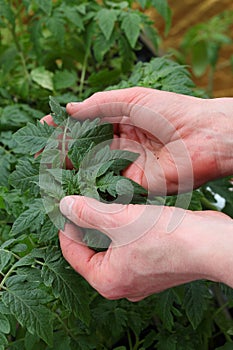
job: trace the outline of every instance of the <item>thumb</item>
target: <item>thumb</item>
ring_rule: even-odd
[[[86,228],[96,229],[101,231],[111,238],[112,241],[119,244],[125,244],[133,241],[137,239],[149,229],[154,223],[153,215],[151,215],[151,210],[150,206],[144,205],[136,205],[128,204],[130,205],[115,204],[117,203],[109,204],[103,203],[91,198],[82,196],[67,196],[62,199],[60,203],[60,210],[67,218],[79,227]]]
[[[137,99],[138,95],[144,93],[145,88],[135,87],[131,88],[106,91],[102,92],[98,92],[93,95],[82,102],[78,102],[68,103],[66,108],[68,113],[73,117],[79,119],[84,119],[88,118],[92,119],[98,117],[106,117],[108,118],[124,116],[130,117],[130,113],[133,101]]]
[[[92,198],[81,196],[67,196],[62,199],[60,203],[60,209],[64,216],[77,225],[84,228],[90,228],[101,229],[102,231],[106,231],[109,229],[115,228],[119,226],[119,221],[126,217],[126,208],[127,206],[119,204],[106,204],[98,201]]]

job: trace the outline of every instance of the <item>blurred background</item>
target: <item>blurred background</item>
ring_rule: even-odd
[[[231,0],[186,0],[185,2],[168,0],[168,3],[171,9],[171,25],[168,35],[165,34],[165,25],[163,20],[156,10],[151,8],[146,11],[155,22],[155,25],[162,39],[160,47],[161,54],[168,52],[173,52],[182,63],[190,64],[192,67],[191,71],[195,82],[198,86],[206,90],[214,97],[233,96],[233,1]],[[212,59],[212,66],[210,63]]]

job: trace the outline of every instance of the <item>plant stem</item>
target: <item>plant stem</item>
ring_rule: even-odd
[[[228,303],[226,303],[224,299],[220,288],[216,285],[214,285],[212,290],[213,290],[214,293],[217,301],[220,307],[215,313],[213,317],[214,320],[214,318],[219,312],[223,312],[224,315],[227,321],[232,322],[232,317],[227,307]],[[221,330],[225,337],[227,341],[232,342],[232,340],[230,336],[222,329]]]
[[[0,251],[8,252],[9,253],[13,256],[18,260],[20,260],[20,257],[16,254],[11,251],[10,251],[6,249],[0,248]]]
[[[10,25],[9,28],[13,38],[13,40],[15,44],[18,51],[19,56],[21,60],[24,72],[26,77],[27,77],[27,81],[29,82],[31,81],[30,76],[30,74],[27,68],[26,62],[26,58],[25,58],[21,43],[18,39],[16,32],[16,27],[14,22],[14,25]],[[21,9],[20,7],[16,15],[15,13],[15,18],[17,18],[20,13]],[[23,5],[22,3],[22,7],[23,9]]]
[[[136,337],[135,343],[133,349],[134,350],[138,350],[139,345],[140,347],[140,343],[139,339],[138,334],[135,333],[135,339]]]
[[[8,150],[2,146],[0,144],[0,149],[5,150],[3,151],[7,154],[11,154],[10,155],[14,153],[13,150]]]
[[[88,48],[85,55],[82,69],[80,81],[79,91],[79,95],[80,97],[82,96],[84,84],[87,67],[87,63],[90,50],[88,49],[90,48]]]
[[[202,196],[200,200],[201,202],[201,203],[204,208],[204,209],[215,210],[213,211],[218,211],[218,208],[210,202],[207,198],[203,197]]]
[[[224,299],[223,300],[223,296],[221,290],[218,285],[213,285],[213,291],[215,295],[217,301],[227,320],[233,321],[232,320],[232,319],[231,315],[226,307],[226,303]]]
[[[130,332],[131,331],[127,330],[127,335],[129,346],[129,350],[134,350],[134,347],[133,346],[131,337]]]
[[[8,271],[2,280],[0,284],[0,290],[2,289],[6,289],[4,286],[5,283],[7,279],[14,271],[14,267],[15,263]]]
[[[70,118],[68,118],[66,122],[63,134],[62,141],[62,164],[63,162],[62,167],[64,169],[66,169],[66,140],[68,127]],[[64,160],[63,158],[64,156]]]
[[[56,313],[55,314],[57,318],[61,324],[65,331],[72,339],[77,340],[70,330],[66,325],[59,315]]]
[[[38,260],[35,260],[35,262],[39,265],[43,266],[46,265],[42,262]]]

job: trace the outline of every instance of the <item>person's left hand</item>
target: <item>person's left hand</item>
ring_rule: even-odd
[[[72,223],[65,226],[64,232],[59,233],[61,249],[65,258],[75,270],[83,276],[100,294],[109,299],[127,298],[132,301],[138,301],[152,294],[180,284],[199,279],[208,279],[229,282],[231,274],[228,268],[232,268],[231,249],[233,241],[232,219],[221,213],[209,211],[203,212],[192,212],[177,208],[148,205],[135,205],[105,204],[90,198],[77,196],[70,196],[63,199],[60,206],[62,212]],[[93,228],[101,231],[111,238],[112,242],[107,251],[97,253],[82,243],[82,231],[76,226],[88,228]]]

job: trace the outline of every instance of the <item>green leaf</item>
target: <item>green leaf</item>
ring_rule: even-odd
[[[80,194],[79,183],[77,173],[73,170],[55,169],[57,168],[54,169],[47,169],[47,172],[54,177],[55,180],[60,184],[62,189],[65,191],[66,195],[69,195]]]
[[[17,253],[25,252],[27,249],[27,245],[22,243],[20,243],[16,244],[12,249],[12,252]]]
[[[11,230],[11,234],[15,235],[29,228],[31,228],[31,230],[39,229],[43,223],[45,219],[45,210],[41,199],[35,199],[34,201],[27,210],[22,213],[15,221],[13,225]]]
[[[41,66],[42,67],[38,67],[32,70],[30,74],[33,81],[43,88],[53,91],[54,90],[53,83],[53,74],[52,72],[45,69],[45,67]]]
[[[189,74],[185,67],[171,60],[166,57],[157,57],[159,58],[154,58],[149,62],[144,63],[138,62],[134,68],[133,72],[128,80],[124,81],[117,85],[109,87],[108,89],[116,89],[123,88],[132,87],[136,85],[146,87],[162,90],[171,91],[183,94],[193,95],[193,90],[194,84],[190,78]]]
[[[132,152],[119,150],[110,150],[109,145],[101,146],[95,148],[86,154],[79,166],[78,176],[80,192],[83,195],[90,196],[94,198],[99,199],[98,191],[108,194],[114,197],[119,197],[118,201],[125,204],[135,200],[135,194],[140,203],[145,201],[143,196],[143,200],[139,197],[142,195],[146,195],[147,191],[139,185],[131,180],[118,175],[120,171],[124,169],[138,157],[138,154]],[[102,196],[103,200],[106,196]]]
[[[70,344],[71,340],[70,338],[65,331],[56,331],[56,332],[54,335],[54,342],[53,349],[60,350],[73,350],[77,349],[76,347],[74,348],[72,347],[71,349]],[[82,345],[80,343],[80,349],[82,349]],[[35,349],[30,349],[33,350]],[[38,350],[40,350],[39,348]]]
[[[109,170],[115,172],[113,173],[119,174],[121,170],[125,169],[127,167],[138,158],[139,154],[133,152],[121,150],[111,150],[109,145],[103,144],[105,145],[100,145],[96,147],[91,151],[87,155],[80,165],[84,169],[89,169],[89,173],[94,173],[96,178],[105,174]]]
[[[129,1],[121,1],[123,0],[112,1],[108,0],[107,2],[106,0],[107,5],[113,8],[114,8],[118,9],[123,10],[129,7]]]
[[[174,325],[174,318],[172,312],[173,307],[173,303],[176,301],[176,297],[172,289],[171,289],[164,292],[160,293],[159,299],[157,303],[156,304],[156,311],[161,319],[163,323],[163,326],[170,331],[171,331]]]
[[[0,134],[1,143],[6,147],[10,149],[14,149],[16,147],[16,143],[13,138],[12,135],[13,137],[13,132],[11,131],[2,131]]]
[[[59,44],[59,45],[63,45],[64,44],[65,32],[65,24],[64,15],[59,11],[59,7],[56,12],[56,10],[53,11],[53,16],[50,16],[47,21],[47,26],[53,37]]]
[[[15,188],[19,189],[23,192],[27,190],[30,190],[32,194],[37,195],[39,192],[39,188],[38,184],[39,180],[39,163],[28,159],[21,159],[23,160],[19,160],[19,162],[17,166],[16,165],[16,170],[10,175],[9,180],[10,184],[14,186]]]
[[[49,172],[45,173],[40,174],[39,180],[39,184],[41,192],[41,196],[43,197],[47,197],[47,196],[51,198],[57,199],[58,201],[62,199],[65,195],[64,191],[62,187],[62,184],[56,181],[55,181],[54,177],[49,174]],[[47,211],[48,212],[51,210]]]
[[[140,31],[141,17],[137,14],[133,12],[126,12],[128,13],[124,14],[123,19],[121,23],[121,28],[125,34],[130,44],[131,48],[134,48],[135,46],[140,33]]]
[[[66,221],[65,217],[61,214],[59,207],[59,200],[57,200],[52,194],[52,197],[49,197],[49,195],[44,194],[43,203],[45,210],[46,214],[48,214],[49,218],[58,231],[59,230],[64,230],[64,226]],[[54,227],[54,231],[51,227],[51,233],[54,233],[55,228]],[[45,218],[44,222],[46,223],[47,216],[45,216]]]
[[[76,27],[83,31],[84,29],[85,31],[84,22],[84,16],[82,16],[82,14],[85,15],[85,4],[83,4],[79,6],[72,5],[70,6],[67,5],[63,2],[61,7],[60,7],[64,13],[66,19]],[[82,11],[83,8],[84,13],[81,13],[80,15],[80,10]],[[84,7],[81,7],[82,6]]]
[[[88,170],[80,168],[78,172],[78,177],[80,192],[81,195],[93,198],[99,200],[100,198],[95,181],[95,177],[90,175],[88,171]]]
[[[145,8],[147,4],[148,0],[138,0],[139,3],[143,10],[144,8],[145,10]]]
[[[68,155],[74,167],[79,168],[82,160],[86,157],[87,157],[90,151],[94,146],[104,142],[113,138],[113,125],[109,123],[102,123],[104,124],[97,125],[85,131],[85,128],[82,129],[83,133],[82,135],[80,130],[79,138],[71,145],[70,150],[69,149]]]
[[[102,300],[102,302],[97,305],[94,309],[92,314],[93,320],[97,325],[98,328],[103,330],[104,334],[110,334],[117,339],[120,339],[121,335],[127,328],[127,310],[122,307],[116,301]]]
[[[100,192],[107,193],[114,197],[118,197],[117,202],[124,204],[135,203],[142,203],[146,202],[147,196],[146,198],[147,191],[142,187],[131,180],[121,176],[114,175],[114,172],[107,172],[105,175],[96,180],[96,187]]]
[[[194,74],[198,77],[199,77],[204,74],[205,71],[209,63],[207,43],[203,41],[201,41],[192,46],[192,67]]]
[[[30,267],[34,262],[34,258],[31,254],[27,254],[29,255],[26,255],[17,261],[14,265],[14,267],[20,267],[24,266],[24,267],[29,265]],[[32,273],[31,274],[32,276]]]
[[[39,289],[30,289],[28,285],[24,286],[24,283],[19,283],[17,278],[10,280],[12,282],[7,284],[7,291],[2,293],[2,299],[4,303],[10,310],[11,314],[15,316],[19,323],[31,333],[36,334],[45,341],[48,345],[52,346],[52,339],[53,327],[52,316],[51,311],[41,304],[46,303],[46,299],[44,299],[44,292]]]
[[[52,0],[36,0],[37,5],[39,6],[46,15],[50,16],[52,9]]]
[[[28,123],[27,126],[24,127],[20,129],[14,134],[14,138],[18,144],[18,148],[20,152],[33,155],[38,152],[42,150],[47,144],[49,140],[49,139],[55,131],[54,127],[50,126],[46,123],[43,124],[38,121],[37,120],[37,124]],[[54,145],[58,144],[56,140],[52,139]],[[54,135],[55,136],[56,132]]]
[[[87,246],[96,251],[99,251],[106,250],[109,246],[111,242],[110,238],[98,230],[92,229],[84,229],[84,236],[83,241]]]
[[[0,334],[0,350],[5,350],[7,345],[8,345],[8,341],[5,335],[1,333]]]
[[[9,1],[7,4],[7,1],[3,0],[0,0],[1,16],[5,17],[10,23],[13,27],[15,23],[15,19],[14,12],[12,10],[12,6],[11,8]]]
[[[93,49],[94,55],[98,62],[102,62],[105,55],[111,48],[114,44],[115,43],[115,39],[114,35],[111,36],[109,40],[107,40],[105,36],[100,32],[96,35],[93,45]],[[101,75],[103,75],[102,71],[103,72],[108,72],[108,74],[111,73],[108,66],[108,68],[104,69],[103,69],[97,73],[96,71],[95,73],[96,75],[100,75],[99,78],[99,85],[101,81]],[[93,77],[95,77],[94,72],[92,74]],[[91,82],[90,78],[89,80],[88,78],[89,82]],[[98,87],[97,81],[96,84]],[[119,77],[119,72],[118,75]]]
[[[8,186],[8,180],[11,168],[11,163],[15,160],[12,155],[13,154],[6,153],[3,151],[5,150],[0,148],[0,170],[1,168],[0,177],[0,186]]]
[[[5,266],[6,267],[7,265],[10,261],[12,257],[12,253],[9,251],[5,249],[1,248],[0,249],[0,272],[2,272]]]
[[[10,333],[10,323],[8,319],[5,315],[1,314],[0,315],[0,332],[7,334]]]
[[[40,342],[39,341],[39,337],[33,334],[32,334],[27,331],[25,335],[24,342],[25,350],[33,350],[37,349],[36,347],[36,343]]]
[[[60,123],[64,122],[68,117],[68,115],[65,108],[61,106],[60,105],[58,101],[52,96],[49,96],[49,104],[51,109],[54,122],[59,124]]]
[[[159,334],[157,348],[159,350],[176,350],[177,348],[176,343],[177,343],[175,335],[171,334],[167,334],[161,333],[163,334]]]
[[[54,224],[50,219],[49,216],[45,221],[42,227],[39,237],[39,243],[44,242],[50,242],[54,240],[55,239],[57,239],[58,235],[58,230],[56,226]]]
[[[119,68],[115,68],[117,69],[110,69],[112,70],[106,69],[104,69],[97,73],[92,73],[88,78],[88,82],[90,85],[90,86],[98,89],[103,89],[112,84],[118,81],[119,81],[119,76],[121,73]]]
[[[129,43],[125,36],[121,35],[120,36],[118,39],[119,51],[119,52],[121,60],[121,69],[123,73],[127,73],[127,75],[132,68],[134,63],[136,58],[136,56]]]
[[[42,173],[46,170],[51,167],[52,169],[56,168],[60,168],[63,167],[65,159],[65,156],[63,150],[58,148],[53,149],[54,145],[56,148],[56,144],[53,145],[53,144],[51,141],[50,144],[48,142],[48,147],[46,147],[37,159],[40,161],[40,172]]]
[[[167,0],[152,0],[152,3],[155,7],[161,16],[164,18],[165,22],[165,34],[167,34],[170,29],[171,25],[171,10],[168,4]]]
[[[223,346],[215,348],[215,350],[232,350],[232,342],[226,342]]]
[[[2,111],[0,109],[0,130],[16,130],[20,127],[24,126],[27,122],[33,121],[34,119],[38,119],[42,118],[44,114],[43,113],[24,104],[16,104],[14,105],[10,105],[4,108]]]
[[[196,329],[202,320],[204,315],[204,313],[207,308],[207,298],[209,294],[207,288],[202,282],[196,281],[188,284],[187,284],[183,301],[183,306],[186,312],[188,318],[193,327],[193,329]]]
[[[112,172],[108,172],[108,173],[98,179],[97,178],[96,185],[99,191],[104,192],[108,192],[111,196],[115,197],[117,194],[117,184],[121,179],[125,179],[123,177],[114,175],[114,173]]]
[[[97,12],[96,18],[98,22],[100,28],[106,39],[107,40],[109,40],[112,34],[117,17],[118,13],[118,11],[117,10],[109,9],[104,8]]]
[[[86,133],[87,131],[92,129],[99,125],[100,121],[101,120],[97,118],[93,120],[86,119],[84,122],[81,123],[77,121],[75,121],[71,128],[71,130],[70,134],[73,140],[74,140],[83,136],[82,135]]]
[[[196,191],[184,193],[185,194],[180,194],[176,196],[175,195],[166,197],[166,205],[171,206],[175,206],[180,208],[187,209],[194,211],[198,210],[202,210],[202,204],[201,200],[203,197],[203,196],[197,189]]]
[[[82,321],[88,324],[90,320],[90,316],[89,305],[88,297],[86,293],[86,288],[84,288],[78,275],[72,269],[68,269],[67,265],[61,256],[60,252],[55,250],[48,249],[45,256],[45,262],[42,269],[42,277],[44,281],[45,285],[52,287],[52,291],[55,297],[60,299],[65,307],[70,311],[74,312],[75,315],[79,317]]]
[[[157,53],[159,45],[159,36],[158,32],[156,28],[149,25],[145,25],[144,27],[144,31],[145,35],[150,41],[152,46],[151,49],[155,54],[156,55],[157,55],[156,52]]]
[[[65,70],[60,71],[56,71],[54,76],[53,78],[54,86],[55,90],[60,90],[68,88],[71,88],[72,86],[76,86],[77,79],[76,72],[74,71],[69,71],[65,69]]]

